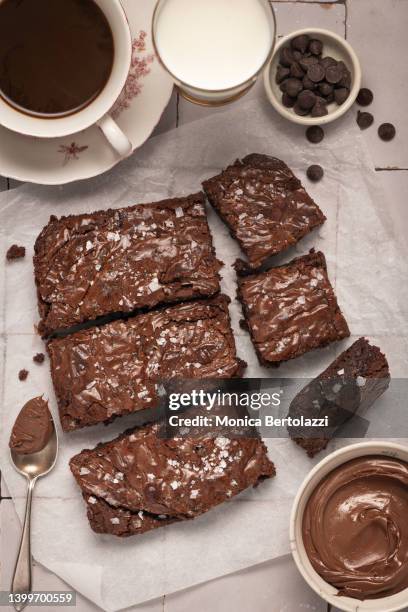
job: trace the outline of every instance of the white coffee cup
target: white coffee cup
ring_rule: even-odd
[[[130,30],[126,15],[119,0],[94,0],[104,14],[111,28],[114,44],[114,55],[113,64],[110,76],[103,90],[89,105],[77,112],[66,116],[53,118],[41,117],[26,114],[13,107],[0,97],[0,125],[20,134],[41,138],[51,138],[64,137],[86,129],[95,124],[99,126],[111,146],[122,158],[132,153],[132,146],[129,140],[109,114],[110,110],[122,91],[129,73],[132,53],[132,42]]]

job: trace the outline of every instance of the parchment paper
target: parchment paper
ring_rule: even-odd
[[[55,188],[28,185],[0,195],[0,224],[1,340],[2,428],[0,464],[20,517],[23,511],[24,481],[10,466],[7,448],[8,436],[15,417],[25,401],[44,392],[56,416],[56,405],[47,363],[41,366],[32,363],[32,355],[45,349],[33,328],[38,319],[31,257],[36,236],[52,214],[63,215],[144,202],[200,190],[201,180],[214,174],[236,158],[252,152],[263,152],[283,158],[303,181],[328,218],[326,225],[276,261],[289,260],[294,254],[307,252],[312,246],[325,251],[330,275],[353,338],[289,362],[276,371],[259,368],[248,335],[238,327],[241,311],[235,300],[235,274],[230,266],[240,252],[221,221],[208,211],[218,257],[224,261],[223,288],[232,298],[231,311],[239,355],[248,362],[247,376],[309,377],[318,374],[340,352],[360,335],[366,335],[387,353],[394,378],[406,376],[408,344],[406,327],[408,296],[406,253],[388,214],[386,198],[381,190],[360,134],[352,116],[326,129],[326,138],[319,146],[307,143],[302,129],[281,120],[265,102],[255,101],[238,106],[153,139],[127,161],[108,174],[91,181]],[[84,448],[112,438],[135,421],[130,416],[107,427],[98,427],[60,437],[60,454],[57,468],[38,485],[34,507],[33,542],[34,557],[104,609],[117,610],[288,553],[288,516],[296,489],[313,464],[289,439],[267,440],[270,456],[277,466],[277,477],[191,522],[171,526],[126,540],[93,534],[88,525],[84,504],[67,466],[70,457]],[[4,252],[13,242],[27,246],[26,260],[5,264]],[[310,163],[321,163],[326,173],[320,184],[311,185],[304,176]],[[392,397],[385,395],[375,404],[378,414],[387,409],[392,416]],[[27,382],[18,381],[18,371],[24,367],[30,371]],[[328,452],[348,441],[338,439],[329,446]]]

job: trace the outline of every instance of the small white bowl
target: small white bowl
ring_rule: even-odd
[[[306,28],[294,32],[280,39],[276,46],[272,57],[264,72],[264,85],[270,102],[280,115],[295,123],[307,126],[319,124],[326,124],[337,119],[349,110],[355,101],[361,86],[361,68],[357,56],[348,42],[336,34],[326,29]],[[328,105],[328,115],[320,117],[300,116],[295,113],[293,109],[287,108],[281,103],[282,93],[275,79],[277,67],[279,63],[279,57],[282,47],[289,45],[291,40],[302,34],[306,34],[323,42],[323,57],[330,56],[338,61],[342,60],[351,72],[352,83],[349,98],[340,106],[334,102]]]
[[[308,500],[317,485],[324,477],[338,466],[358,457],[372,455],[383,455],[399,459],[408,462],[408,446],[379,441],[353,444],[332,453],[315,466],[305,479],[299,489],[293,505],[290,520],[290,542],[293,558],[302,576],[313,590],[326,601],[344,612],[396,612],[408,609],[408,588],[399,593],[386,597],[361,601],[354,598],[337,596],[338,589],[323,580],[313,567],[308,557],[303,543],[302,530],[303,514]]]

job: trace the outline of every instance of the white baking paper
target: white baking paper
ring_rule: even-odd
[[[304,182],[328,218],[324,226],[276,261],[286,260],[313,247],[323,250],[328,260],[329,274],[352,333],[352,338],[284,364],[278,371],[260,368],[247,333],[239,328],[240,308],[235,299],[235,274],[231,266],[240,251],[221,221],[209,210],[209,217],[218,257],[224,261],[223,290],[232,297],[231,312],[239,355],[248,362],[248,377],[306,377],[315,375],[358,336],[366,335],[387,353],[394,378],[407,376],[408,333],[406,328],[408,296],[406,252],[399,240],[399,228],[393,227],[387,203],[352,115],[326,129],[326,137],[320,145],[312,145],[304,138],[304,130],[277,117],[266,102],[250,101],[150,140],[135,155],[108,174],[89,181],[57,188],[28,185],[0,195],[1,371],[1,467],[20,517],[23,511],[25,483],[9,464],[7,445],[11,425],[24,402],[36,395],[45,393],[56,416],[56,405],[47,363],[41,366],[32,363],[32,356],[45,348],[33,329],[38,319],[31,257],[35,239],[51,214],[63,215],[150,201],[200,190],[200,182],[239,157],[255,151],[282,157]],[[277,468],[277,477],[191,522],[173,525],[125,540],[93,534],[88,525],[84,503],[68,468],[68,459],[80,450],[115,436],[136,421],[130,416],[107,427],[97,427],[67,435],[60,433],[60,453],[57,468],[37,486],[33,520],[33,550],[36,559],[104,609],[115,611],[282,555],[289,552],[288,519],[293,498],[300,482],[316,461],[312,461],[288,439],[267,440],[270,456]],[[4,252],[13,242],[27,246],[26,259],[5,265]],[[319,163],[326,169],[323,181],[310,185],[304,172],[311,163]],[[392,396],[385,394],[376,404],[374,414],[392,414]],[[26,382],[18,381],[18,371],[24,367],[31,372]],[[326,452],[347,442],[336,439]]]

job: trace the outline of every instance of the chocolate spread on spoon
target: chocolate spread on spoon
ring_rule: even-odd
[[[350,461],[340,466],[327,475],[317,486],[308,501],[304,513],[302,530],[305,549],[314,568],[323,579],[339,589],[339,594],[362,600],[386,597],[408,588],[408,463],[385,456],[365,456]]]
[[[37,397],[27,402],[20,412],[16,420],[11,434],[9,443],[10,449],[19,454],[32,454],[43,450],[47,444],[53,432],[53,427],[52,418],[48,406],[48,402],[41,397]]]

